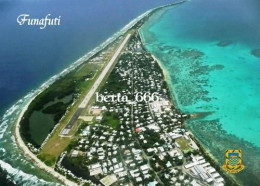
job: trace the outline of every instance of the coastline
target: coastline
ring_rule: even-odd
[[[33,101],[36,96],[34,96],[27,104],[20,113],[18,118],[15,123],[15,129],[14,133],[16,142],[19,147],[26,156],[30,157],[34,164],[40,168],[58,179],[66,185],[71,186],[77,186],[77,184],[76,183],[69,180],[64,176],[55,171],[54,169],[46,165],[40,160],[37,157],[37,156],[30,151],[22,139],[19,129],[20,129],[20,122],[23,116],[31,102]]]
[[[225,177],[225,181],[230,184],[235,185],[240,185],[233,175],[229,175],[228,173],[223,171],[221,166],[219,166],[219,162],[210,152],[210,151],[205,148],[202,144],[189,129],[187,125],[187,120],[185,120],[183,124],[183,126],[188,133],[189,133],[191,137],[195,142],[198,146],[202,155],[209,160],[212,165],[220,172],[223,177]],[[150,52],[145,48],[150,54],[156,61],[160,67],[163,73],[164,78],[167,83],[167,84],[169,88],[168,81],[168,73],[166,69],[163,66],[162,62],[157,58]],[[186,113],[189,115],[190,119],[194,119],[202,117],[204,117],[209,114],[207,113]],[[175,107],[176,108],[180,110],[174,98],[174,93],[173,93],[170,88],[169,90],[171,93],[171,95],[172,101]],[[139,34],[141,38],[142,45],[144,46],[141,34]]]
[[[77,60],[71,65],[67,68],[63,70],[57,75],[52,76],[52,77],[42,84],[39,88],[34,91],[29,92],[23,99],[31,96],[30,100],[25,105],[20,112],[17,119],[15,120],[13,128],[14,128],[12,132],[13,132],[15,139],[16,143],[21,150],[21,151],[25,156],[29,157],[36,166],[48,173],[62,182],[66,185],[73,186],[79,185],[74,182],[69,180],[64,176],[59,173],[52,168],[43,163],[36,155],[32,153],[24,142],[20,134],[20,126],[21,118],[22,120],[24,114],[27,110],[32,101],[40,94],[51,85],[58,79],[61,77],[74,70],[80,65],[105,48],[117,39],[122,35],[135,26],[138,22],[142,20],[147,16],[148,16],[155,10],[160,8],[162,7],[158,7],[147,11],[131,21],[125,26],[101,44]],[[22,101],[20,99],[18,102],[14,104],[15,105]],[[165,5],[168,6],[170,5]]]
[[[170,88],[169,87],[168,81],[169,79],[169,75],[167,71],[163,65],[163,63],[153,54],[146,48],[143,40],[142,33],[140,32],[140,28],[138,31],[142,45],[148,53],[151,53],[150,54],[160,67],[162,71],[164,78],[164,79],[166,82],[170,92],[171,92]],[[170,96],[175,107],[179,109],[177,105],[176,100],[173,93]],[[192,118],[195,114],[190,114]]]
[[[114,41],[123,34],[127,32],[127,31],[135,26],[138,22],[143,20],[144,19],[148,16],[148,17],[156,10],[166,7],[175,5],[181,3],[185,2],[186,1],[183,1],[172,4],[163,6],[153,9],[149,10],[143,14],[139,16],[128,24],[122,29],[107,40],[99,46],[97,47],[93,50],[85,55],[70,66],[64,70],[59,74],[52,77],[46,82],[42,84],[42,86],[34,92],[34,94],[30,99],[26,105],[19,114],[18,118],[15,122],[14,129],[14,134],[16,142],[19,147],[26,156],[30,157],[30,158],[36,166],[50,174],[54,177],[58,179],[66,185],[73,186],[79,185],[72,181],[67,179],[66,177],[54,170],[54,168],[48,166],[41,161],[36,155],[31,152],[24,142],[20,134],[20,123],[22,118],[24,114],[27,110],[32,101],[47,88],[54,82],[61,77],[72,71],[76,68],[94,55],[101,51],[107,46]],[[156,60],[162,71],[164,76],[164,78],[167,82],[168,75],[167,71],[164,69],[162,64],[153,54],[149,52],[154,59]],[[175,100],[171,94],[172,100],[173,101],[176,107]]]
[[[204,147],[200,141],[199,141],[188,127],[187,124],[187,119],[184,123],[183,127],[184,127],[186,131],[190,134],[190,136],[195,142],[198,146],[203,156],[207,158],[210,162],[218,171],[225,179],[226,184],[230,184],[235,186],[239,186],[242,185],[242,184],[238,182],[232,174],[228,174],[228,172],[225,172],[222,168],[222,166],[219,166],[219,162],[220,163],[209,150]],[[195,115],[195,117],[191,117],[190,119],[196,119],[196,115],[197,114],[193,114],[193,116]]]
[[[221,164],[220,163],[209,150],[204,147],[202,143],[198,140],[189,128],[187,124],[187,120],[192,119],[202,118],[205,117],[211,113],[212,112],[204,112],[202,113],[198,112],[196,113],[183,113],[189,115],[189,119],[186,119],[183,124],[183,126],[190,136],[195,142],[198,146],[200,150],[199,150],[202,155],[207,159],[209,160],[211,164],[215,167],[217,171],[219,171],[221,175],[225,178],[225,181],[227,185],[242,185],[235,179],[234,175],[230,174],[227,173],[229,172],[225,172],[219,164]],[[152,53],[147,49],[144,43],[144,38],[142,37],[142,33],[139,28],[138,32],[141,39],[141,42],[146,51],[151,55],[158,64],[160,67],[163,73],[164,79],[167,83],[167,85],[171,94],[172,101],[176,109],[182,110],[178,107],[178,105],[176,101],[174,92],[172,91],[171,90],[168,83],[169,78],[169,74],[167,70],[165,68],[162,62]]]

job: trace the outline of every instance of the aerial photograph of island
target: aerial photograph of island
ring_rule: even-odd
[[[260,186],[260,35],[260,0],[254,0],[91,0],[0,0],[0,175],[0,186],[166,186]]]

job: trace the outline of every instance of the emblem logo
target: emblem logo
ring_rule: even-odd
[[[225,157],[225,162],[222,167],[224,167],[222,168],[228,172],[233,173],[237,173],[243,170],[244,169],[244,165],[242,163],[242,150],[226,150]]]

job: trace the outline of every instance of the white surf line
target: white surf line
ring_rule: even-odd
[[[64,176],[55,171],[53,168],[49,167],[39,160],[36,155],[31,152],[26,145],[23,140],[20,134],[20,123],[23,116],[31,102],[41,93],[52,84],[59,78],[67,74],[73,70],[81,64],[86,60],[87,60],[95,54],[100,51],[104,48],[111,43],[122,34],[126,33],[129,29],[139,21],[149,14],[153,9],[151,9],[134,19],[119,31],[109,38],[103,43],[99,46],[94,49],[80,58],[67,68],[65,69],[57,75],[55,75],[45,82],[37,89],[32,91],[33,96],[30,99],[26,105],[22,110],[19,115],[19,116],[14,125],[15,125],[14,134],[16,142],[18,146],[24,153],[24,154],[32,159],[35,165],[36,165],[41,169],[46,171],[50,173],[55,177],[62,181],[62,182],[66,182],[66,185],[76,186],[77,184],[69,180]],[[25,98],[29,96],[31,96],[30,93],[23,98]],[[12,106],[14,106],[19,103],[20,99],[15,105]],[[1,122],[0,124],[2,124],[2,120]],[[12,109],[13,107],[9,108]]]
[[[38,167],[44,170],[64,183],[65,185],[70,186],[75,186],[79,185],[74,182],[69,180],[64,176],[54,170],[55,169],[46,165],[40,160],[38,159],[36,155],[31,152],[25,144],[20,135],[20,130],[19,132],[20,127],[20,123],[23,116],[31,102],[33,101],[34,97],[27,103],[27,104],[23,109],[19,115],[19,116],[15,124],[15,137],[18,145],[23,151],[25,155],[29,156]]]
[[[91,89],[87,94],[82,102],[78,107],[82,109],[86,107],[91,98],[94,94],[102,81],[112,66],[119,55],[129,39],[131,35],[132,34],[128,34],[115,53],[105,68],[99,76],[98,78],[93,85]]]
[[[115,40],[116,39],[122,34],[126,33],[129,29],[155,9],[155,8],[147,11],[131,21],[119,31],[114,34],[100,45],[77,60],[57,75],[52,76],[52,77],[41,85],[38,89],[34,90],[25,96],[24,97],[23,99],[30,97],[28,102],[21,112],[20,112],[19,116],[14,125],[15,125],[14,134],[16,142],[19,148],[23,151],[25,155],[31,158],[38,167],[46,171],[50,170],[52,175],[62,181],[66,180],[66,183],[71,183],[72,186],[76,185],[78,185],[73,182],[69,180],[65,177],[58,173],[52,168],[49,167],[43,163],[33,153],[29,153],[31,152],[25,144],[20,134],[20,123],[23,116],[31,102],[41,93],[58,79],[63,76],[64,76],[76,68],[85,61],[92,57],[95,54],[100,51]],[[10,109],[12,110],[14,106],[18,106],[17,104],[24,101],[19,100],[9,109],[5,112],[3,120],[7,117],[9,117],[9,113]],[[2,125],[3,121],[0,121],[0,125]],[[4,131],[2,132],[5,132],[7,127],[6,127]],[[19,107],[21,106],[20,104]],[[55,175],[58,174],[57,176]]]

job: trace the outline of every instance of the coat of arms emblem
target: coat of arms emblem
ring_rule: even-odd
[[[237,173],[243,170],[244,169],[244,165],[242,163],[242,150],[226,150],[225,157],[225,162],[222,167],[223,167],[223,169],[231,173]]]

